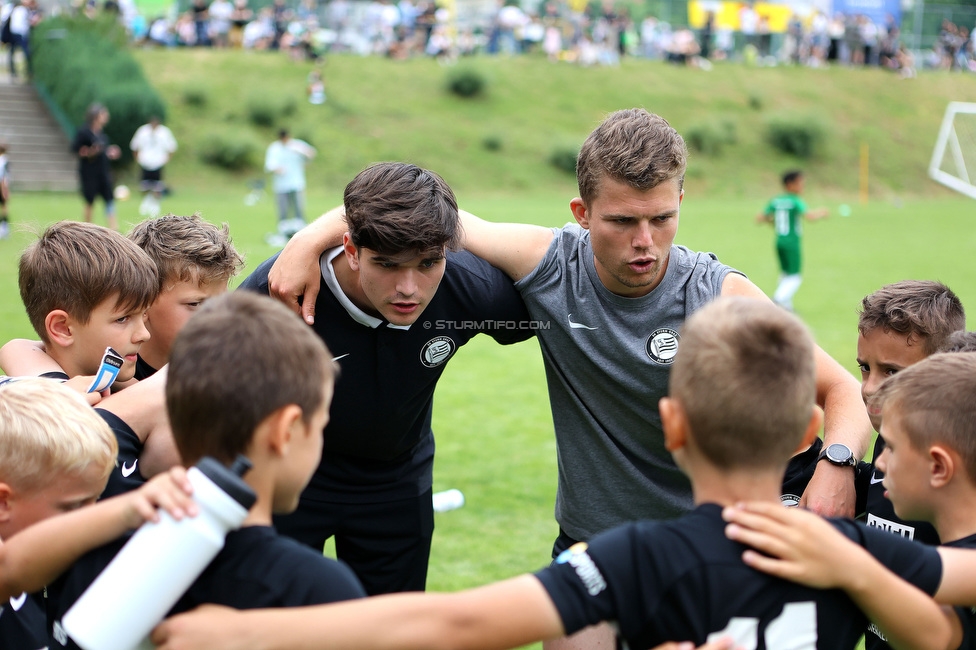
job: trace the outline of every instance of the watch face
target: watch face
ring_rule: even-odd
[[[840,444],[832,444],[827,447],[826,451],[826,455],[831,462],[841,464],[850,462],[852,455],[851,450],[844,445]]]

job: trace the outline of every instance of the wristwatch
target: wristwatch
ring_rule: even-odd
[[[818,457],[818,462],[825,459],[832,464],[843,467],[856,467],[857,461],[851,449],[844,444],[834,443],[822,449]]]

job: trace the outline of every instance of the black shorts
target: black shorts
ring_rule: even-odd
[[[110,203],[114,200],[113,184],[110,178],[106,175],[91,175],[93,176],[82,175],[81,180],[81,191],[86,204],[92,205],[97,197],[102,197],[106,204]]]
[[[150,191],[161,192],[164,187],[162,180],[162,174],[163,168],[158,168],[160,169],[152,170],[142,169],[140,188],[143,191]]]
[[[553,546],[552,553],[553,565],[560,554],[580,541],[570,537],[560,526],[558,536],[555,541]]]
[[[431,489],[418,497],[379,503],[329,503],[302,498],[295,513],[274,517],[274,524],[279,533],[293,538],[321,552],[327,538],[335,536],[336,556],[351,567],[369,595],[407,591],[423,591],[425,587],[434,523]]]

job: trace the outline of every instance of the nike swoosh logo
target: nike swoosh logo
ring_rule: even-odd
[[[334,357],[333,357],[332,361],[334,362],[344,358],[350,356],[351,353],[347,353],[342,355],[341,355]]]
[[[133,463],[131,467],[127,467],[125,463],[122,464],[121,471],[122,475],[127,478],[133,474],[136,468],[138,462],[137,458]]]
[[[26,591],[20,595],[20,596],[16,598],[12,597],[9,600],[10,604],[14,611],[19,611],[24,604],[27,596]]]
[[[597,330],[598,328],[589,326],[579,323],[572,321],[572,315],[568,313],[568,320],[570,328],[573,329]]]
[[[870,484],[872,485],[883,482],[884,478],[885,477],[878,478],[876,472],[873,472],[871,477],[870,480]]]

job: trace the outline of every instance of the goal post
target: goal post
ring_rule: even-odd
[[[929,167],[929,176],[934,180],[954,190],[970,197],[976,199],[976,103],[950,102],[946,110]]]

